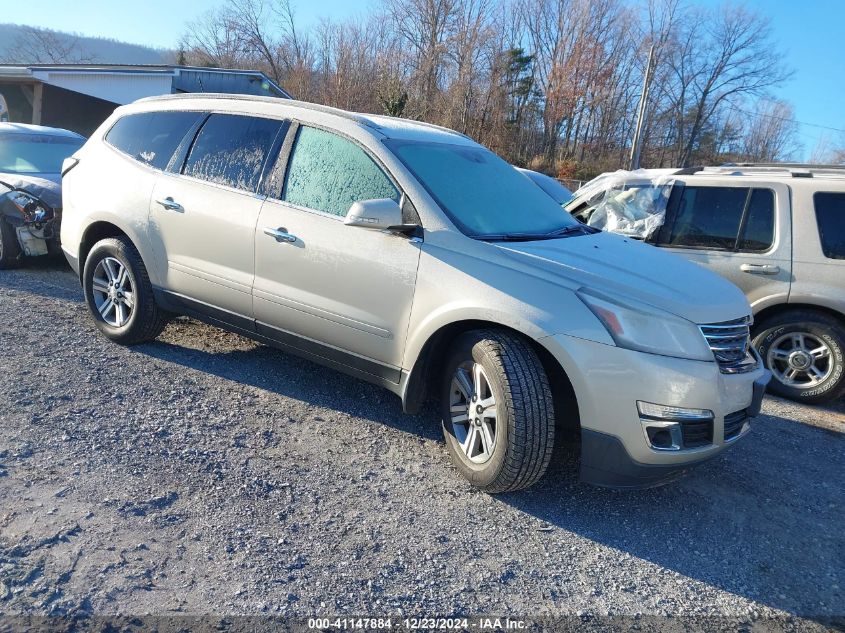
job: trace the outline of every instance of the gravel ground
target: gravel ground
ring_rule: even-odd
[[[0,275],[0,614],[246,614],[431,616],[461,613],[505,615],[577,614],[581,617],[628,614],[735,616],[747,619],[799,616],[798,623],[842,626],[845,609],[843,498],[845,403],[816,409],[768,397],[751,437],[674,485],[642,492],[613,492],[578,484],[572,448],[560,447],[550,473],[532,490],[492,497],[469,488],[451,465],[434,415],[404,416],[397,397],[377,388],[194,321],[177,319],[156,342],[125,350],[96,334],[73,273],[55,263]]]

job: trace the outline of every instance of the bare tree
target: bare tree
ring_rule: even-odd
[[[771,32],[768,19],[743,8],[725,4],[714,13],[691,12],[677,34],[675,55],[669,62],[676,79],[676,97],[672,105],[676,113],[677,152],[675,158],[676,164],[688,166],[698,143],[721,107],[745,97],[761,95],[769,88],[782,82],[791,74],[783,63],[783,57],[771,43]]]
[[[410,84],[414,101],[414,108],[420,117],[424,118],[436,110],[438,103],[438,95],[444,72],[444,61],[448,48],[448,41],[457,12],[457,0],[383,0],[387,15],[401,42],[410,53],[406,58]]]
[[[180,43],[180,50],[185,61],[191,65],[230,68],[240,68],[251,65],[253,61],[245,51],[246,47],[242,39],[237,16],[230,7],[209,10],[189,25],[187,32]]]
[[[841,164],[845,165],[845,132],[840,132],[837,134],[826,133],[820,137],[816,145],[811,154],[811,162],[823,164]]]
[[[788,159],[794,155],[799,148],[796,138],[796,134],[798,126],[794,119],[794,111],[791,105],[783,101],[777,100],[761,100],[757,105],[756,111],[738,111],[741,116],[750,119],[741,137],[741,152],[748,160],[763,162],[770,162]]]
[[[269,76],[275,81],[281,81],[282,77],[279,66],[279,52],[280,44],[269,31],[269,26],[271,22],[270,9],[263,0],[231,0],[227,11],[235,37],[241,48],[241,53],[248,58],[261,60],[262,65],[267,68]],[[282,8],[291,11],[288,3],[284,2]]]
[[[179,56],[190,63],[261,69],[298,97],[348,109],[416,118],[453,127],[492,147],[513,162],[535,165],[552,173],[582,179],[623,165],[630,146],[648,47],[655,46],[654,77],[645,110],[643,163],[669,165],[726,160],[732,157],[777,158],[791,155],[795,135],[789,105],[772,100],[768,92],[789,75],[773,43],[767,20],[729,4],[714,10],[673,0],[585,0],[379,0],[363,19],[324,20],[308,30],[299,27],[292,0],[228,0],[227,4],[197,20],[183,40]]]
[[[470,132],[470,119],[484,88],[481,84],[485,81],[484,71],[490,60],[489,44],[495,32],[491,23],[492,0],[458,0],[455,11],[452,36],[449,41],[446,54],[452,66],[448,92],[452,96],[447,102],[447,112],[444,122],[464,133]]]
[[[17,36],[9,49],[12,62],[33,64],[40,63],[90,63],[95,61],[95,55],[89,51],[82,45],[79,36],[30,26],[21,26],[22,32]]]

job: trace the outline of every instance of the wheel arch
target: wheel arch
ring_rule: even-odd
[[[445,361],[448,349],[457,338],[468,331],[483,329],[494,329],[503,330],[520,337],[527,341],[538,355],[551,387],[557,426],[576,433],[580,430],[580,418],[576,392],[569,377],[561,364],[549,350],[538,340],[511,326],[495,321],[468,318],[455,321],[442,325],[427,338],[414,362],[402,394],[403,409],[407,413],[416,413],[432,392],[432,388],[442,372],[442,365]]]
[[[85,228],[80,241],[78,253],[79,261],[79,275],[81,281],[83,274],[86,260],[91,250],[96,243],[104,239],[112,237],[123,237],[129,240],[138,249],[137,241],[125,230],[112,221],[105,219],[101,219],[92,222]],[[150,271],[148,265],[146,270]]]
[[[767,320],[774,316],[792,311],[800,311],[800,310],[817,312],[836,319],[840,322],[841,325],[845,326],[845,315],[838,311],[829,307],[819,304],[803,302],[799,303],[781,303],[769,306],[761,310],[755,314],[755,322],[753,328],[755,333],[759,332],[759,328]]]

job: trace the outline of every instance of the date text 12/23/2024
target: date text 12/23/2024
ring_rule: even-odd
[[[390,618],[361,618],[339,617],[337,618],[308,618],[308,628],[315,630],[388,630],[398,629],[403,630],[467,630],[471,629],[482,630],[524,630],[527,626],[526,621],[518,619],[492,617],[466,618],[447,618],[425,617],[396,619]]]

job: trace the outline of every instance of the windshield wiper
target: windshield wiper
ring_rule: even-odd
[[[477,239],[484,241],[498,241],[509,242],[528,241],[548,239],[553,239],[556,237],[547,233],[507,233],[503,234],[486,234],[473,236]]]
[[[581,223],[564,227],[551,232],[545,235],[551,237],[562,237],[578,233],[586,235],[599,232],[601,230]]]
[[[582,224],[577,224],[564,227],[545,233],[511,233],[475,235],[474,238],[485,241],[499,241],[510,242],[544,240],[562,238],[578,234],[582,235],[593,234],[601,231],[599,229]]]

